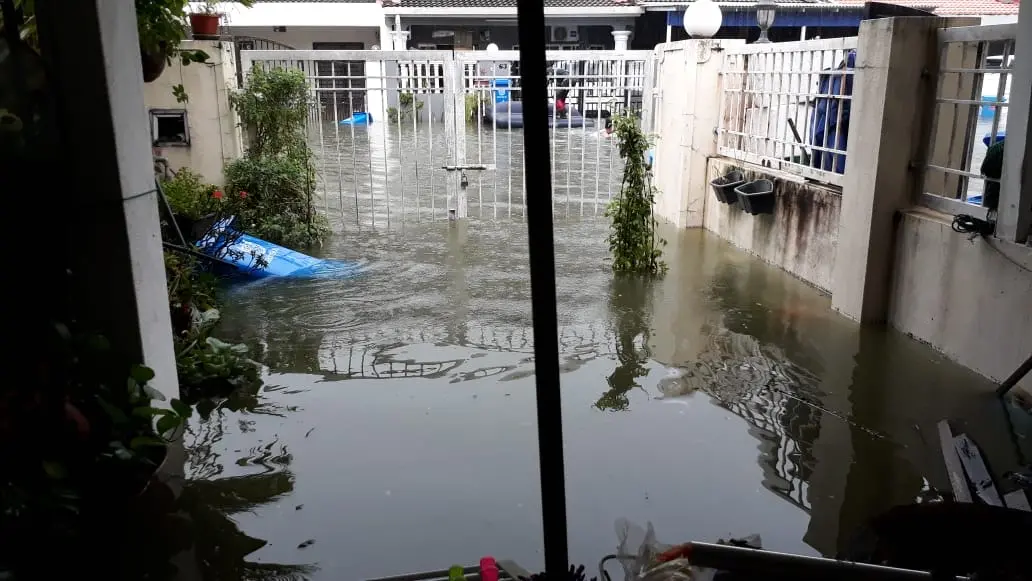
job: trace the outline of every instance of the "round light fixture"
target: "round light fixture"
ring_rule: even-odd
[[[719,6],[711,0],[694,0],[686,9],[683,16],[683,26],[686,32],[693,38],[709,38],[715,35],[722,25],[722,13]]]
[[[489,53],[495,53],[499,51],[499,49],[498,45],[494,43],[491,43],[486,46],[486,51]]]

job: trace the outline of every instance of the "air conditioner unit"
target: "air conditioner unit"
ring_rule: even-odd
[[[578,30],[576,26],[553,26],[551,29],[551,33],[550,37],[552,42],[560,43],[573,42],[578,42],[579,40]]]

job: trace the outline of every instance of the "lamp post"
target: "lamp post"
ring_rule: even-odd
[[[757,18],[757,22],[761,32],[757,43],[769,43],[768,32],[769,28],[773,25],[775,18],[776,10],[776,6],[773,0],[760,0],[755,4]]]
[[[714,36],[720,28],[722,23],[722,13],[718,5],[711,0],[695,0],[686,8],[683,18],[683,26],[686,32],[693,38],[708,38]]]

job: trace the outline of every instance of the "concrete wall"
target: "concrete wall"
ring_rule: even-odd
[[[656,75],[658,98],[654,106],[654,126],[650,129],[656,133],[654,170],[655,184],[659,191],[656,202],[656,212],[658,216],[680,227],[701,227],[706,190],[707,159],[716,153],[716,137],[714,133],[719,114],[721,50],[744,43],[736,40],[690,40],[658,45],[655,50],[659,58]]]
[[[226,27],[229,34],[243,36],[250,36],[270,40],[284,44],[298,50],[313,50],[313,43],[361,42],[364,49],[370,49],[375,45],[383,46],[389,41],[380,39],[380,29],[371,27],[325,26],[288,26],[284,32],[276,32],[273,27],[234,26],[231,20],[230,25]]]
[[[890,325],[932,345],[952,359],[994,380],[1003,380],[1032,353],[1032,248],[998,241],[992,243],[952,232],[950,217],[927,209],[905,212],[897,228],[897,244],[889,316]],[[1027,376],[1019,386],[1032,393],[1032,376]]]
[[[186,109],[191,143],[187,146],[166,146],[161,148],[161,154],[165,156],[174,170],[187,166],[213,184],[223,184],[223,166],[226,161],[240,157],[243,153],[242,138],[238,120],[229,103],[229,93],[236,88],[236,68],[232,43],[213,41],[183,41],[183,49],[204,49],[210,56],[210,62],[205,64],[195,63],[185,66],[175,60],[156,81],[145,85],[144,98],[147,109]],[[173,93],[173,87],[179,84],[183,85],[189,97],[188,103],[178,103]]]
[[[753,216],[743,211],[739,204],[725,204],[718,201],[712,191],[707,191],[702,226],[735,245],[825,291],[829,291],[835,262],[841,202],[841,194],[828,188],[808,183],[795,176],[717,157],[709,159],[707,182],[723,175],[735,167],[742,169],[747,180],[769,178],[775,182],[776,205],[773,214]]]

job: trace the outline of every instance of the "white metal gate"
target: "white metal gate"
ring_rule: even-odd
[[[528,194],[524,188],[523,135],[516,115],[505,116],[510,104],[520,101],[518,51],[477,52],[423,51],[263,50],[241,52],[242,69],[249,71],[251,67],[300,69],[311,86],[310,143],[317,159],[319,200],[333,223],[383,226],[467,216],[475,218],[523,218]],[[651,127],[652,93],[655,66],[652,51],[548,51],[550,88],[553,207],[558,215],[598,215],[619,188],[623,165],[613,139],[605,131],[606,115],[630,114],[643,116],[644,127]],[[348,123],[359,111],[373,116],[370,124]],[[554,100],[557,95],[570,105],[565,116]]]

